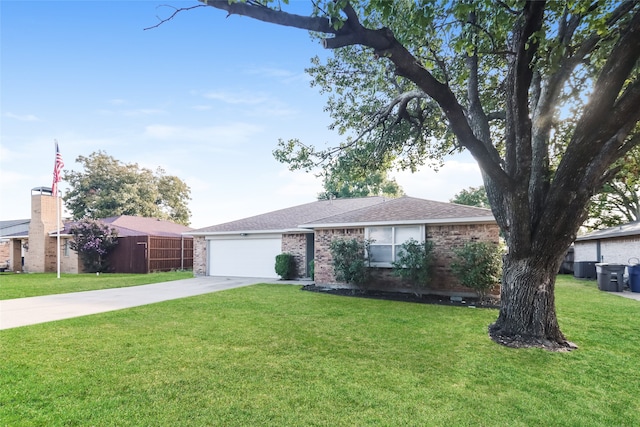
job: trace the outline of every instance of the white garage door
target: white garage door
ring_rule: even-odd
[[[237,238],[209,240],[208,251],[208,274],[212,276],[261,277],[268,278],[279,278],[275,271],[275,257],[282,252],[281,236],[276,237],[260,238],[243,237]]]

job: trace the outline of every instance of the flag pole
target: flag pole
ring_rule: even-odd
[[[57,193],[56,194],[55,199],[56,207],[56,211],[57,215],[56,219],[57,233],[57,241],[56,245],[57,249],[57,278],[60,279],[60,272],[61,268],[60,263],[60,251],[61,253],[60,246],[60,204]]]
[[[61,268],[60,263],[60,228],[61,206],[58,194],[58,182],[60,182],[60,174],[64,165],[61,154],[60,154],[57,140],[54,139],[55,147],[55,157],[52,190],[52,195],[54,198],[56,206],[56,225],[57,231],[56,236],[57,258],[57,278],[60,279],[60,272]]]
[[[56,194],[55,193],[56,213],[57,242],[56,244],[57,250],[57,279],[60,279],[60,205],[58,197],[58,190],[56,184],[55,188]],[[56,152],[55,154],[56,158],[54,168],[57,167],[58,157],[58,145],[57,140],[53,140],[55,141],[55,148]]]

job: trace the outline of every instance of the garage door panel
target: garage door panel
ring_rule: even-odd
[[[277,278],[275,271],[275,256],[281,253],[281,238],[270,238],[256,239],[244,238],[242,239],[232,239],[210,240],[208,249],[209,259],[209,275],[220,276],[256,277]]]

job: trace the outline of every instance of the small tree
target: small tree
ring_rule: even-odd
[[[337,280],[350,284],[361,286],[368,280],[368,273],[369,261],[367,257],[367,252],[368,241],[362,242],[355,239],[336,239],[331,242],[330,247],[330,252],[332,256],[335,275]]]
[[[402,244],[396,261],[392,263],[394,274],[415,285],[424,286],[428,284],[431,278],[433,261],[433,244],[431,241],[419,242],[414,239],[411,239]]]
[[[117,230],[97,220],[85,218],[71,227],[71,232],[74,237],[70,242],[71,249],[77,251],[85,269],[89,272],[104,272],[107,268],[105,257],[118,243],[117,236]]]
[[[485,297],[486,293],[494,286],[500,282],[502,264],[500,251],[497,245],[489,242],[468,242],[461,248],[453,249],[457,259],[451,264],[451,268],[454,274],[460,281],[462,285],[473,289],[477,291],[482,301]]]

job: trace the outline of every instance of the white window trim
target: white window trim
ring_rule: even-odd
[[[424,243],[426,239],[425,229],[425,225],[414,225],[410,226],[402,225],[389,225],[387,226],[379,226],[365,227],[365,239],[370,241],[370,232],[371,228],[392,228],[392,243],[380,244],[380,246],[386,246],[391,245],[392,251],[392,262],[374,262],[370,262],[370,266],[374,267],[391,268],[394,266],[391,263],[396,260],[396,248],[402,245],[403,242],[395,242],[396,230],[398,228],[412,228],[419,227],[419,232],[421,237],[418,241],[421,243]],[[371,245],[373,246],[377,244],[374,242]],[[368,253],[364,255],[368,258]]]

